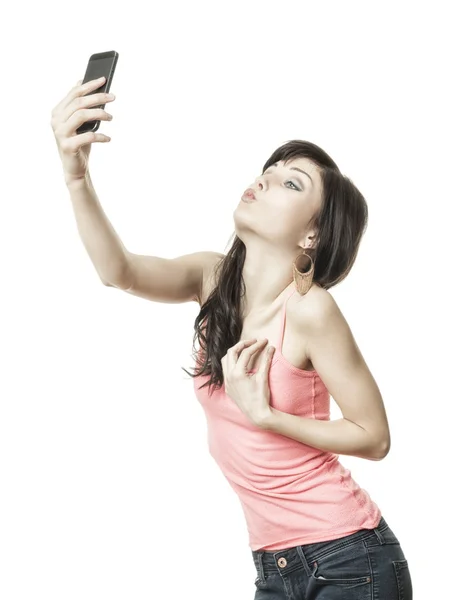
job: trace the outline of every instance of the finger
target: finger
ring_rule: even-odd
[[[252,339],[245,340],[241,340],[233,347],[231,348],[234,348],[239,345],[241,345],[244,347],[252,344],[256,342],[257,340],[257,338],[250,338]]]
[[[265,344],[269,343],[266,337],[264,339],[257,341],[241,351],[240,355],[237,360],[236,367],[244,371],[244,373],[247,369],[251,360],[256,353],[261,351]]]
[[[247,354],[251,354],[257,351],[259,346],[264,342],[268,340],[262,340],[258,341],[254,338],[249,340],[242,340],[235,345],[236,346],[231,347],[229,351],[232,356],[237,358],[241,356],[245,351]]]
[[[69,137],[66,141],[64,150],[70,152],[76,152],[82,145],[90,143],[99,142],[105,143],[111,140],[110,137],[104,134],[95,132],[88,132]]]
[[[267,375],[271,365],[271,360],[274,354],[275,350],[276,349],[272,346],[268,346],[265,350],[262,366],[259,370],[260,375],[264,378],[268,376]]]
[[[86,112],[83,112],[83,109],[72,112],[72,108],[68,108],[66,113],[62,113],[61,120],[62,124],[59,129],[60,135],[64,137],[68,137],[73,136],[78,128],[87,120],[94,120],[109,121],[113,116],[102,108],[88,109],[87,107],[84,111],[89,111],[90,117],[86,117]]]
[[[236,356],[240,353],[247,347],[255,343],[256,342],[256,338],[251,339],[247,340],[242,340],[233,346],[228,349],[227,356],[233,355],[231,356]]]
[[[238,358],[239,353],[247,346],[252,344],[257,340],[255,338],[248,340],[242,340],[233,346],[229,348],[224,358],[226,361],[227,367],[227,371],[231,371],[232,368],[236,365]]]
[[[61,112],[68,104],[70,102],[69,97],[70,94],[82,84],[82,80],[78,80],[74,87],[72,89],[54,108],[52,112],[55,113]]]
[[[76,86],[72,88],[69,92],[61,101],[55,108],[56,111],[61,111],[65,109],[75,98],[82,96],[102,86],[105,82],[105,78],[103,77],[95,80],[91,80],[83,84],[80,79]]]

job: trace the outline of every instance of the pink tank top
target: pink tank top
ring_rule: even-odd
[[[195,394],[203,408],[206,417],[209,452],[240,499],[246,520],[251,550],[275,551],[300,545],[337,539],[363,529],[371,529],[377,526],[381,518],[380,510],[368,493],[355,482],[349,470],[342,466],[336,454],[323,451],[276,433],[263,430],[252,424],[224,390],[224,386],[209,394],[208,386],[198,389],[210,376],[193,377]],[[283,293],[286,297],[283,304],[279,337],[268,376],[272,406],[281,411],[312,419],[329,420],[330,395],[317,372],[299,369],[287,361],[281,353],[284,334],[287,301],[296,290],[294,280]]]

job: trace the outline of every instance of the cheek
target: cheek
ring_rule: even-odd
[[[312,202],[306,197],[294,199],[290,204],[285,205],[284,216],[291,226],[297,229],[304,229],[314,213],[314,208]]]
[[[266,234],[267,237],[282,245],[294,243],[298,235],[297,220],[290,210],[282,210],[278,207],[277,209],[266,211],[260,222],[260,226],[261,234]]]
[[[295,201],[287,205],[272,207],[264,216],[265,229],[272,231],[275,237],[283,238],[288,242],[297,243],[299,234],[305,229],[311,215],[308,207],[299,205],[301,204]]]
[[[302,213],[304,213],[296,202],[283,202],[271,206],[266,215],[268,221],[278,225],[284,229],[295,229],[299,227],[303,221]]]

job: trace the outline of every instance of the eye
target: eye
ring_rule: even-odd
[[[289,188],[292,189],[296,189],[297,191],[301,191],[299,187],[294,184],[293,181],[290,180],[286,182],[287,184],[290,183],[294,185],[294,188]]]
[[[297,191],[303,191],[301,187],[296,186],[292,180],[289,180],[285,183],[291,183],[294,187],[289,188],[291,189],[295,189]],[[272,172],[268,170],[267,169],[264,173],[264,175],[269,174]]]

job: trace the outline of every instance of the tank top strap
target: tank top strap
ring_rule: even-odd
[[[287,302],[291,296],[295,293],[296,290],[295,281],[293,281],[289,284],[284,293],[285,295],[285,299],[283,303],[280,328],[280,332],[278,337],[277,350],[281,353],[283,342],[285,328],[286,314],[286,308]]]

